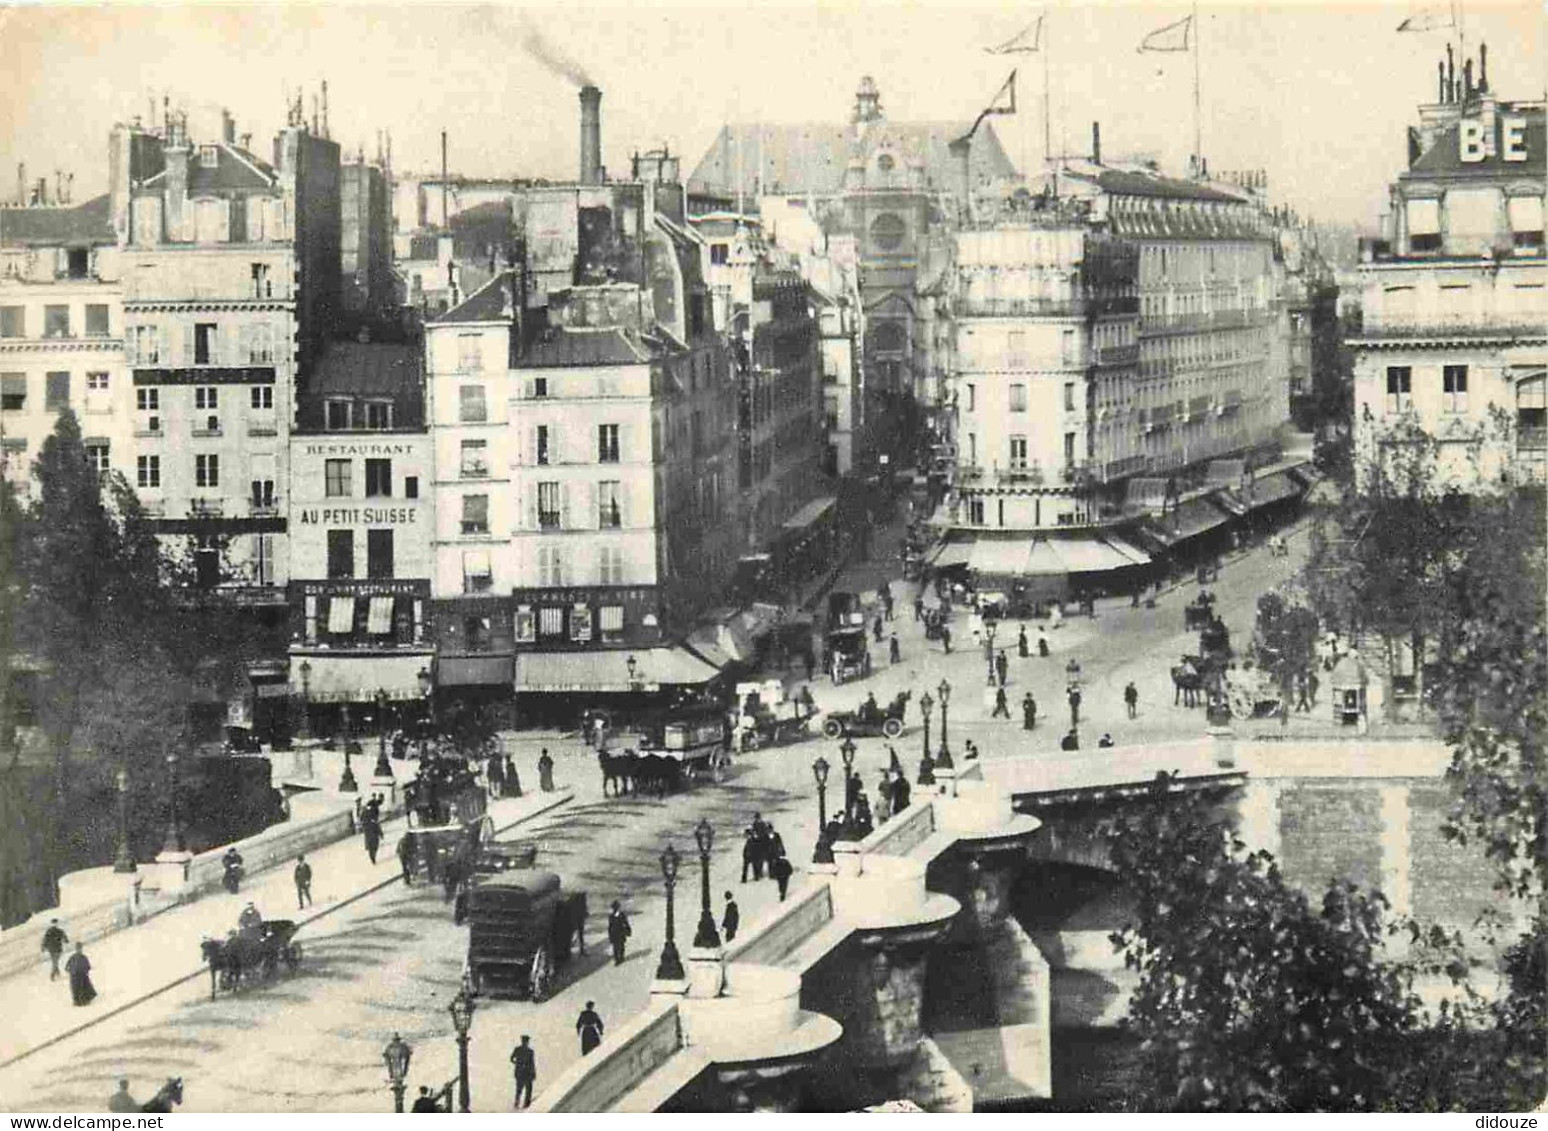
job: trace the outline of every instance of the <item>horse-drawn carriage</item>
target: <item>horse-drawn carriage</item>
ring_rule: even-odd
[[[810,698],[789,699],[781,680],[770,680],[763,683],[740,683],[735,689],[740,710],[736,725],[739,749],[745,750],[792,741],[809,736],[811,721],[818,712]]]
[[[294,972],[299,967],[302,957],[302,945],[294,939],[299,926],[291,920],[266,920],[244,929],[233,931],[223,940],[206,938],[201,943],[201,950],[211,974],[211,999],[215,998],[218,989],[236,992],[246,980],[272,978],[278,971],[282,963],[288,972]]]
[[[633,792],[663,797],[704,772],[718,775],[728,752],[729,730],[724,707],[710,703],[676,708],[636,721],[630,726],[638,745],[621,751],[600,748],[598,755],[603,777],[604,795],[611,784],[614,794]]]
[[[823,735],[833,740],[846,735],[857,735],[863,737],[881,735],[889,739],[897,739],[903,732],[906,709],[911,693],[905,690],[901,692],[885,707],[875,704],[871,698],[856,711],[834,711],[827,714],[822,727]]]
[[[562,892],[560,877],[548,871],[521,871],[474,879],[466,892],[466,914],[469,927],[467,974],[474,993],[525,995],[535,1002],[544,1000],[552,990],[557,968],[569,959],[573,948],[585,955],[584,926],[588,911],[585,892]]]
[[[1210,592],[1200,592],[1196,598],[1184,606],[1184,630],[1204,629],[1215,619],[1214,612],[1215,597]]]
[[[833,684],[838,685],[853,679],[865,678],[871,674],[872,662],[868,648],[866,629],[862,628],[847,628],[831,631],[827,635],[828,671]]]
[[[493,841],[493,822],[486,812],[488,797],[470,769],[461,762],[438,758],[422,762],[419,776],[405,785],[404,792],[409,826],[399,843],[398,854],[403,866],[405,882],[412,884],[420,879],[453,883],[471,871],[473,857],[481,846]]]

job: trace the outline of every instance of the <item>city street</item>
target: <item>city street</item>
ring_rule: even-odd
[[[297,974],[210,1002],[208,982],[198,978],[0,1072],[0,1101],[13,1110],[87,1110],[104,1105],[119,1076],[129,1076],[133,1093],[148,1096],[168,1075],[184,1077],[187,1110],[371,1111],[391,1104],[379,1053],[395,1030],[414,1047],[410,1100],[421,1083],[439,1087],[455,1075],[455,1047],[446,1006],[458,988],[467,939],[437,890],[392,884],[302,931],[305,958]],[[670,839],[685,856],[677,894],[678,945],[686,946],[697,918],[699,879],[691,827],[704,817],[716,828],[711,901],[718,925],[725,889],[735,891],[747,926],[776,901],[772,882],[739,884],[741,831],[759,811],[779,829],[798,868],[791,889],[798,892],[815,835],[815,798],[810,763],[819,752],[838,766],[834,745],[819,739],[738,755],[727,778],[662,801],[602,797],[599,769],[589,748],[550,735],[514,734],[505,737],[527,782],[540,744],[556,754],[558,785],[576,790],[576,800],[512,834],[541,842],[540,863],[589,896],[588,953],[565,970],[553,999],[544,1003],[482,1000],[474,1021],[471,1054],[474,1110],[499,1111],[510,1106],[509,1050],[525,1032],[538,1050],[539,1090],[580,1054],[573,1021],[586,1000],[595,1000],[604,1020],[615,1027],[646,1002],[663,933],[664,903],[658,856]],[[1164,594],[1155,609],[1130,609],[1126,601],[1100,602],[1095,620],[1072,618],[1050,635],[1051,657],[1016,658],[1014,621],[999,636],[1010,660],[1011,721],[992,719],[982,651],[972,647],[964,613],[957,613],[952,655],[925,639],[911,612],[914,587],[893,579],[902,664],[887,666],[883,643],[873,677],[838,687],[819,679],[812,691],[823,709],[853,709],[872,691],[883,704],[905,687],[914,693],[897,751],[914,777],[922,748],[917,696],[945,678],[951,680],[950,741],[958,757],[970,737],[988,759],[1056,749],[1069,717],[1063,694],[1065,662],[1079,659],[1086,689],[1081,730],[1086,753],[1105,730],[1119,745],[1197,735],[1203,712],[1172,706],[1168,665],[1196,646],[1196,634],[1182,631],[1182,606],[1197,590],[1191,582]],[[1238,646],[1247,642],[1256,595],[1294,569],[1305,538],[1291,537],[1292,557],[1275,560],[1259,549],[1226,564],[1212,589]],[[843,571],[836,588],[870,591],[891,573],[899,530],[893,526],[875,538],[877,557]],[[628,960],[615,968],[608,957],[603,925],[610,901],[620,899],[634,921]],[[888,757],[883,739],[860,739],[856,768],[870,794]],[[1018,702],[1029,688],[1039,702],[1039,727],[1029,736],[1022,728]],[[1132,679],[1140,691],[1139,717],[1126,719],[1121,688]],[[939,745],[939,707],[932,724],[932,747]],[[47,979],[42,967],[24,977]]]

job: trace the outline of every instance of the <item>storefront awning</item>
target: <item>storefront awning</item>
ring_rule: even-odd
[[[307,698],[315,702],[371,702],[379,691],[384,691],[393,700],[418,700],[424,695],[418,675],[432,666],[433,658],[429,653],[325,655],[292,653],[289,686],[298,695],[305,683]],[[302,662],[308,665],[307,678],[303,681],[300,670]]]
[[[935,549],[928,563],[940,569],[969,564],[971,557],[974,543],[959,542],[942,544]]]
[[[1215,503],[1237,517],[1245,516],[1252,509],[1231,490],[1219,490],[1213,494],[1212,498]]]
[[[1067,572],[1063,559],[1047,540],[1034,541],[1024,569],[1028,576],[1064,576]]]
[[[1244,500],[1251,509],[1258,509],[1298,495],[1300,490],[1286,472],[1277,472],[1254,481]]]
[[[1015,576],[1025,573],[1031,550],[1028,542],[1021,540],[1008,541],[984,539],[972,544],[969,562],[970,569],[976,573],[1003,576]]]
[[[811,526],[833,507],[837,500],[835,496],[828,496],[815,499],[804,506],[782,524],[784,530],[799,530]]]
[[[1133,564],[1128,558],[1102,541],[1094,539],[1057,540],[1050,544],[1064,563],[1067,572],[1071,574],[1105,572],[1126,568]]]
[[[1103,540],[1114,549],[1129,560],[1130,564],[1137,565],[1147,565],[1151,563],[1150,555],[1121,538],[1109,535]]]
[[[715,667],[684,649],[675,647],[646,649],[632,652],[621,650],[533,653],[520,654],[515,661],[514,687],[517,692],[547,692],[551,693],[653,691],[667,685],[695,685],[707,682],[719,675]],[[631,686],[627,659],[632,655],[635,659],[635,684]]]
[[[353,632],[355,605],[356,598],[352,596],[334,596],[330,598],[327,626],[327,630],[330,634],[347,635]]]
[[[443,657],[437,660],[437,682],[439,686],[509,686],[513,679],[513,659],[509,656]]]
[[[1218,528],[1229,521],[1229,515],[1206,498],[1184,501],[1173,511],[1167,513],[1164,518],[1153,518],[1149,520],[1149,528],[1162,544],[1170,546]]]

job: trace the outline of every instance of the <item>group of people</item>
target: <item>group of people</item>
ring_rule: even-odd
[[[94,1000],[97,993],[90,976],[91,962],[84,952],[84,945],[77,940],[69,957],[63,961],[63,969],[68,981],[74,1006],[87,1006]],[[45,930],[41,942],[41,949],[48,957],[50,964],[50,981],[58,980],[61,969],[61,959],[70,940],[56,917]]]
[[[489,754],[485,766],[485,783],[491,799],[498,799],[506,797],[518,798],[523,795],[518,771],[511,757],[498,751]]]
[[[776,829],[762,818],[761,813],[755,813],[752,822],[744,831],[741,882],[746,883],[750,870],[755,881],[761,881],[766,874],[777,883],[780,902],[785,899],[793,870],[782,838]]]

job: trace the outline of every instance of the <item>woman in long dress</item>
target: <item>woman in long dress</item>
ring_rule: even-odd
[[[66,966],[73,1001],[76,1006],[84,1006],[90,1004],[97,995],[89,975],[91,963],[84,953],[82,943],[76,942],[75,951],[67,961]]]

